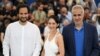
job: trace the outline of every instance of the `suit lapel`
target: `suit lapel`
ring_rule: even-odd
[[[76,51],[75,41],[74,30],[74,22],[71,26],[70,31],[71,36],[70,34],[71,38],[70,36],[71,42],[71,43],[73,50],[74,55],[76,53],[75,49]]]
[[[87,38],[88,40],[88,35],[89,31],[87,30],[89,30],[87,25],[88,24],[84,23],[84,39],[83,50],[84,54],[83,52],[83,56],[86,56],[84,55],[86,51],[87,46],[86,48],[87,45],[87,40],[88,42]]]

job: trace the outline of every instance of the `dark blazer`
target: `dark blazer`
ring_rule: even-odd
[[[97,38],[98,40],[98,37],[96,27],[92,26],[92,25],[85,23],[84,24],[84,39],[83,52],[83,56],[99,56],[100,49],[99,48]],[[76,53],[75,49],[76,51],[75,45],[74,32],[74,23],[71,23],[71,24],[65,27],[64,26],[63,32],[64,33],[62,33],[64,38],[62,39],[64,39],[65,51],[65,56],[76,56],[76,55],[75,51]]]

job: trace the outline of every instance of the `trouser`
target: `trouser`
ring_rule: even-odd
[[[0,56],[3,56],[2,52],[0,52]]]

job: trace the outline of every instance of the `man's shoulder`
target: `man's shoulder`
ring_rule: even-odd
[[[86,27],[92,29],[93,29],[97,27],[93,25],[88,23],[85,23]]]
[[[89,32],[94,34],[95,32],[96,34],[97,30],[96,26],[93,25],[88,23],[85,23],[85,27],[83,28],[85,28],[85,32],[88,32],[89,34]]]
[[[14,26],[19,23],[18,22],[18,21],[11,23],[7,26]]]
[[[39,27],[35,24],[30,22],[27,23],[32,27],[38,28]]]
[[[73,24],[70,24],[68,25],[63,28],[63,32],[67,32],[67,33],[73,29]]]
[[[12,22],[14,23],[10,23],[7,27],[9,29],[15,28],[15,26],[19,23],[17,22]]]
[[[72,27],[73,27],[73,25],[75,24],[71,23],[70,24],[64,27],[64,28],[69,29]]]

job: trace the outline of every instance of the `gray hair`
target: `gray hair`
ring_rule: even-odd
[[[84,9],[82,5],[76,5],[72,7],[72,13],[74,9],[81,9],[84,15]]]

